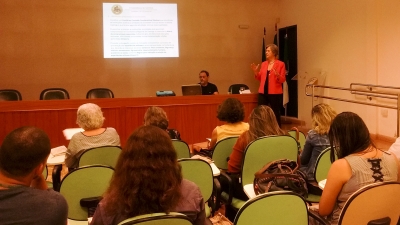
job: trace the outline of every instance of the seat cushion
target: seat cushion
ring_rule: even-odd
[[[244,201],[240,199],[233,197],[232,199],[231,206],[237,209],[241,208],[244,204],[247,201]],[[229,197],[228,193],[224,192],[221,193],[221,198],[226,202],[228,201]]]

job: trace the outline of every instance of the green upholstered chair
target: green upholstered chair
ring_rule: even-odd
[[[189,147],[187,143],[181,140],[174,139],[173,138],[172,143],[177,153],[177,158],[179,159],[186,158],[190,158],[190,151]]]
[[[289,191],[275,191],[277,192],[264,193],[246,202],[239,210],[235,218],[234,224],[237,225],[261,224],[266,225],[277,225],[275,224],[284,225],[308,225],[308,217],[307,204],[301,197],[294,193]]]
[[[210,165],[205,161],[198,159],[194,159],[186,158],[184,159],[179,159],[178,161],[182,168],[182,176],[186,179],[195,183],[199,188],[202,194],[204,201],[206,202],[210,200],[213,192],[214,184],[213,173]],[[205,207],[206,209],[206,217],[210,217],[211,213],[207,203]]]
[[[400,192],[400,183],[396,182],[379,182],[367,185],[358,190],[350,196],[344,205],[339,217],[338,225],[351,225],[355,224],[376,225],[395,225],[399,219],[399,208],[394,206],[399,206]],[[314,211],[310,210],[309,215],[314,218],[322,224],[330,224],[328,221],[321,217]]]
[[[108,187],[112,176],[114,171],[113,167],[102,165],[94,165],[90,166],[79,167],[66,175],[61,182],[60,188],[60,192],[66,200],[68,205],[68,225],[83,224],[88,225],[88,209],[81,206],[80,201],[85,198],[89,198],[102,196]]]
[[[47,164],[43,170],[42,174],[45,180],[47,180],[48,174],[48,169]],[[49,181],[46,181],[47,187],[50,189],[54,188],[53,187],[53,183]]]
[[[118,225],[131,225],[135,224],[144,225],[170,225],[168,224],[175,225],[191,225],[192,223],[190,219],[190,218],[183,214],[174,212],[172,212],[168,214],[163,213],[159,213],[147,214],[134,217],[125,220],[119,223]]]
[[[228,137],[221,140],[216,143],[214,147],[212,155],[212,159],[217,167],[220,169],[228,170],[228,165],[229,157],[232,152],[233,147],[235,144],[238,138],[237,136],[233,137]]]
[[[317,186],[318,182],[327,178],[327,175],[331,166],[330,156],[331,148],[329,147],[327,148],[321,152],[316,161],[314,173],[314,178],[316,182],[315,186]],[[307,198],[306,199],[307,202],[312,203],[318,203],[320,200],[321,195],[318,195],[309,193]]]
[[[297,161],[298,153],[298,148],[297,141],[293,137],[284,135],[282,136],[271,136],[261,137],[248,144],[244,153],[244,155],[240,177],[241,177],[241,183],[243,187],[248,184],[253,184],[254,178],[254,174],[263,167],[263,166],[272,161],[282,159],[287,159]],[[240,208],[244,205],[245,201],[234,197],[225,192],[222,192],[221,197],[227,204],[226,207],[231,209],[236,210]],[[223,172],[222,175],[226,176]]]
[[[298,139],[300,149],[304,149],[304,147],[306,140],[306,135],[301,131],[299,131],[299,141]],[[296,135],[297,131],[295,130],[291,130],[287,132],[289,133],[289,134],[296,139]]]
[[[103,147],[98,147],[85,150],[80,156],[79,159],[79,167],[98,164],[110,166],[114,168],[116,166],[119,156],[121,152],[121,147],[117,146],[101,146]]]
[[[329,147],[324,150],[321,153],[318,157],[316,162],[315,169],[314,177],[316,182],[318,183],[319,182],[322,180],[326,179],[330,168],[332,164],[330,158],[330,156],[331,148]],[[337,156],[335,155],[336,156],[335,159],[337,159]]]

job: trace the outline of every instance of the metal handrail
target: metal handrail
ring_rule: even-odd
[[[397,109],[397,137],[399,137],[400,111],[400,92],[398,93],[379,91],[374,91],[371,87],[396,90],[400,91],[400,87],[396,87],[376,85],[364,84],[356,83],[352,83],[349,88],[320,85],[307,84],[305,90],[305,94],[312,97],[312,108],[314,105],[314,97],[340,101],[359,104],[391,109]],[[384,104],[371,103],[362,101],[351,100],[342,98],[339,98],[315,94],[315,88],[322,88],[339,90],[348,91],[352,94],[359,95],[363,95],[367,96],[369,100],[371,100],[370,96],[374,97],[386,99],[392,99],[396,100],[397,106],[388,105]],[[366,86],[368,90],[355,89],[352,87],[356,85],[361,86]],[[311,87],[312,93],[308,93],[308,91]]]

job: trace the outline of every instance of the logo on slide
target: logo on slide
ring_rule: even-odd
[[[111,10],[114,14],[118,15],[122,13],[123,9],[121,6],[116,4],[117,5],[113,5],[111,9]]]

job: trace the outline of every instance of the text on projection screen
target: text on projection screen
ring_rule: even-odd
[[[177,14],[177,4],[139,4],[117,3],[103,3],[103,20],[104,58],[143,58],[166,57],[179,57],[178,35]]]

